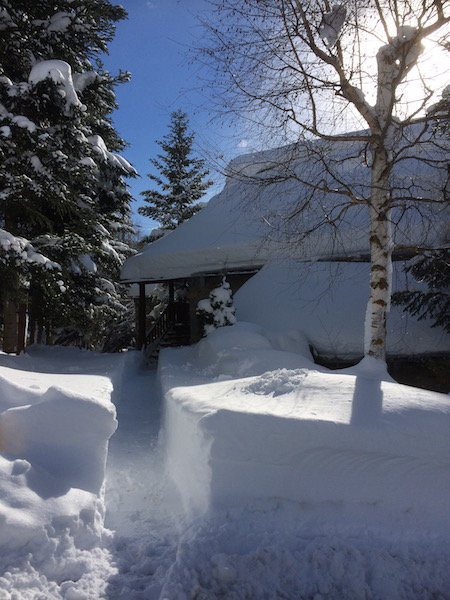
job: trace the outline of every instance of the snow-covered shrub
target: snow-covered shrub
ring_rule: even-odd
[[[208,299],[200,300],[197,306],[197,314],[202,321],[205,335],[213,331],[217,328],[235,324],[236,322],[235,310],[231,288],[224,276],[221,285],[210,292]]]

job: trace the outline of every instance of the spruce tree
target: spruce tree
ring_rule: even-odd
[[[433,320],[432,327],[440,327],[450,334],[450,249],[433,249],[420,254],[410,261],[405,270],[413,276],[415,280],[426,285],[426,289],[418,290],[407,290],[396,292],[393,296],[393,304],[403,305],[405,311],[415,316],[420,320],[427,318]]]
[[[196,313],[203,325],[204,333],[206,335],[221,327],[230,326],[236,323],[235,311],[232,290],[224,275],[221,285],[211,291],[208,298],[199,301],[197,307]]]
[[[3,167],[0,176],[0,227],[5,231],[4,237],[24,238],[32,250],[12,258],[0,247],[4,272],[15,285],[2,287],[4,303],[29,296],[31,325],[37,324],[39,331],[72,330],[72,338],[85,345],[95,343],[105,320],[123,309],[119,294],[113,282],[129,249],[119,238],[122,230],[129,228],[129,197],[124,178],[134,173],[134,169],[117,153],[124,145],[111,124],[110,113],[115,107],[114,86],[129,78],[125,73],[113,78],[103,67],[99,57],[113,36],[115,22],[126,16],[125,10],[105,0],[74,2],[70,0],[11,1],[3,2],[4,7],[0,12],[0,157]]]
[[[179,110],[171,114],[169,133],[161,140],[157,142],[163,151],[157,158],[150,161],[159,174],[148,174],[149,179],[157,184],[157,189],[143,190],[142,195],[147,205],[139,208],[139,213],[160,222],[162,230],[172,230],[196,213],[200,208],[196,203],[205,193],[208,188],[212,185],[212,181],[205,179],[209,173],[205,166],[204,160],[193,157],[193,146],[195,134],[189,131],[189,122],[186,112]]]

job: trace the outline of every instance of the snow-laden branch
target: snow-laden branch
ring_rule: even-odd
[[[0,260],[8,260],[12,259],[19,263],[28,263],[41,266],[48,270],[59,269],[61,268],[59,264],[53,261],[52,261],[42,254],[36,251],[32,244],[25,238],[14,235],[4,229],[0,229]]]
[[[55,59],[37,62],[32,68],[28,77],[28,81],[31,86],[36,86],[43,81],[50,79],[60,88],[61,95],[66,99],[66,106],[65,111],[66,115],[70,115],[73,108],[77,108],[82,111],[86,111],[86,107],[78,98],[74,85],[71,67],[67,62]]]

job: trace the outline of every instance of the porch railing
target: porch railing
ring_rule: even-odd
[[[157,344],[174,325],[175,323],[173,305],[167,304],[157,319],[152,325],[145,338],[144,347],[145,349],[150,346]]]
[[[178,324],[187,324],[189,321],[189,306],[187,303],[179,302],[176,302],[167,304],[157,319],[152,325],[145,337],[144,348],[148,353],[149,347],[154,348],[159,344],[166,334]]]

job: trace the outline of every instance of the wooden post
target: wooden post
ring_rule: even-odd
[[[17,349],[17,304],[12,300],[6,300],[4,307],[4,319],[3,342],[3,351],[6,353],[14,353]]]
[[[33,277],[30,282],[29,299],[29,312],[28,335],[28,344],[33,345],[36,341],[36,331],[38,323],[39,318],[42,311],[41,307],[42,303],[38,289],[38,288]]]
[[[169,316],[171,320],[173,320],[175,315],[174,314],[174,283],[173,281],[169,281]]]
[[[36,336],[36,319],[34,313],[30,311],[28,329],[28,344],[32,346],[35,342]]]
[[[136,343],[136,349],[141,350],[145,344],[146,324],[146,306],[145,287],[145,283],[139,282],[139,297],[137,311],[137,320]]]

